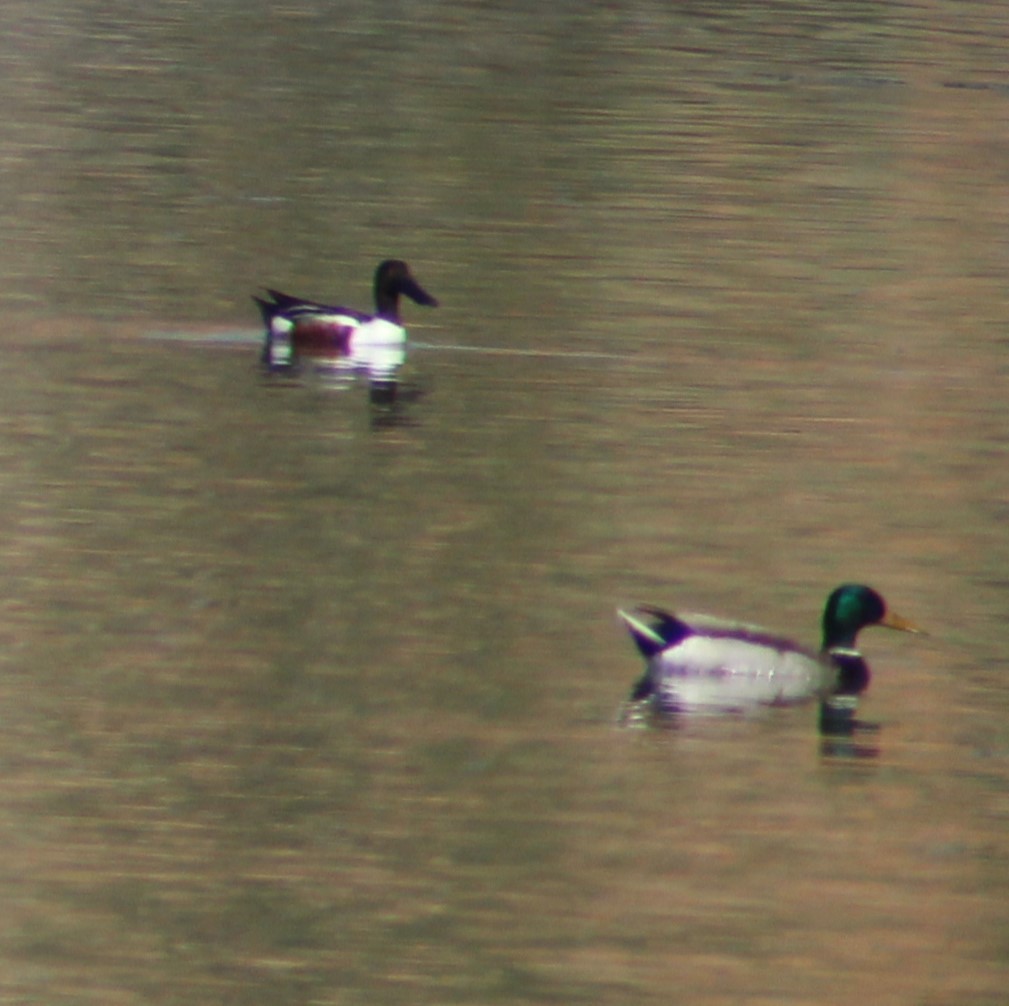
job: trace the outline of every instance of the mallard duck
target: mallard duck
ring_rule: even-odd
[[[394,383],[397,371],[405,360],[407,337],[399,312],[400,296],[405,295],[420,305],[437,306],[438,302],[414,278],[407,264],[400,260],[385,260],[378,265],[374,279],[375,313],[371,315],[354,310],[295,297],[273,289],[266,290],[270,299],[253,297],[261,311],[266,330],[261,360],[269,371],[286,371],[292,369],[304,358],[310,358],[327,367],[350,374],[364,371],[375,384]]]
[[[867,626],[880,625],[908,632],[922,632],[916,625],[888,610],[884,599],[872,588],[859,584],[844,584],[833,591],[827,600],[822,619],[823,645],[818,653],[755,626],[699,615],[675,615],[649,605],[619,614],[649,666],[630,694],[633,703],[649,700],[656,709],[670,713],[709,713],[746,712],[758,707],[796,704],[818,698],[826,700],[839,696],[857,696],[867,688],[871,672],[855,644],[859,631]]]

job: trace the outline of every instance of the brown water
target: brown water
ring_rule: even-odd
[[[1007,357],[1009,14],[991,4],[610,5],[586,15],[583,5],[235,3],[10,3],[0,58],[6,105],[0,199],[5,405],[1,413],[0,740],[0,1001],[14,1003],[620,1003],[1003,1006],[1009,983],[1009,693],[1002,654],[1009,597]],[[614,716],[640,666],[612,608],[640,600],[743,617],[813,642],[826,591],[846,579],[868,580],[932,636],[864,635],[875,676],[865,714],[882,724],[875,758],[824,757],[808,708],[669,731],[616,730]],[[423,394],[395,425],[373,425],[364,395],[261,380],[253,341],[228,347],[182,337],[257,326],[249,293],[265,284],[365,307],[376,260],[403,256],[444,306],[407,311],[415,339],[553,356],[419,349],[409,365]]]

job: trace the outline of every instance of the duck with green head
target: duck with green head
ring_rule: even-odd
[[[618,612],[647,663],[646,672],[632,690],[631,702],[647,702],[664,713],[742,713],[764,706],[793,705],[814,699],[829,700],[841,696],[856,697],[867,688],[871,673],[856,644],[859,630],[875,624],[907,632],[922,632],[912,623],[888,610],[885,600],[872,588],[859,584],[844,584],[830,593],[823,613],[821,650],[816,652],[751,625],[699,615],[677,615],[649,606]]]

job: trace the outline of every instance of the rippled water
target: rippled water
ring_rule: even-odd
[[[0,286],[5,306],[5,406],[0,415],[2,763],[0,989],[9,1002],[892,1004],[1002,1006],[1009,977],[1009,729],[1002,649],[1007,602],[1006,201],[1009,19],[997,5],[616,5],[586,13],[582,6],[233,4],[12,4],[0,62],[8,103],[0,180]],[[746,618],[813,643],[827,590],[850,579],[869,581],[931,637],[866,632],[862,642],[875,671],[865,715],[881,724],[874,758],[824,754],[810,708],[663,730],[617,730],[614,720],[640,665],[612,610],[637,600]],[[408,306],[413,397],[396,423],[374,422],[364,392],[264,380],[256,369],[254,290],[265,285],[366,308],[375,261],[403,256],[442,305],[435,313]]]

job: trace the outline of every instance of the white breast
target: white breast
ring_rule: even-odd
[[[407,332],[403,327],[385,319],[376,317],[360,324],[352,334],[349,345],[349,362],[351,366],[366,371],[372,379],[392,378],[405,361],[407,344]]]

